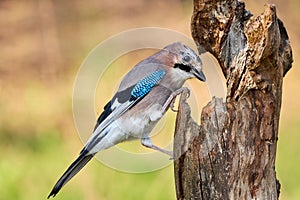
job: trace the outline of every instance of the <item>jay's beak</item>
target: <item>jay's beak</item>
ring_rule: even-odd
[[[206,80],[206,78],[203,72],[201,71],[203,70],[200,71],[194,68],[192,68],[192,72],[198,80],[205,82]]]

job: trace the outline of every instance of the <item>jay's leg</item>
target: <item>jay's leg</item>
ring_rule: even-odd
[[[162,108],[163,111],[168,110],[166,109],[170,106],[172,110],[172,111],[176,112],[178,111],[174,109],[174,104],[176,96],[177,96],[183,92],[186,91],[189,96],[190,92],[188,88],[184,87],[172,92],[172,93],[169,97],[165,103]],[[173,159],[173,152],[171,151],[166,150],[154,145],[151,140],[149,136],[148,135],[144,135],[144,136],[141,140],[142,145],[148,148],[150,148],[154,150],[156,150],[168,155]]]
[[[173,152],[171,151],[166,150],[152,144],[152,142],[150,138],[148,137],[143,138],[141,140],[141,144],[146,147],[148,148],[152,148],[151,149],[159,151],[170,156],[172,160],[173,158]]]
[[[172,111],[176,112],[178,111],[174,109],[174,104],[176,96],[177,96],[183,92],[184,91],[186,91],[189,96],[190,94],[190,92],[188,88],[184,87],[181,88],[173,92],[172,93],[169,97],[165,103],[162,108],[163,111],[167,110],[168,106],[169,108],[169,105]]]

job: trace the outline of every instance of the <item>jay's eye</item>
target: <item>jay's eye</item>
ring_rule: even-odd
[[[190,56],[184,56],[183,59],[185,62],[189,62],[191,60]]]

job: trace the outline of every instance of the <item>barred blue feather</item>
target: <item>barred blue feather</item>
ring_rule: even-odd
[[[131,93],[131,97],[135,99],[138,98],[142,97],[149,93],[152,89],[164,76],[166,72],[163,70],[157,70],[139,81],[138,82],[133,89]]]

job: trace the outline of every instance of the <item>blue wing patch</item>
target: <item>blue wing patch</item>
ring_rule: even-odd
[[[138,98],[143,97],[150,92],[155,85],[163,78],[166,72],[163,70],[157,70],[139,81],[138,82],[134,87],[131,93],[131,98],[135,99]]]

